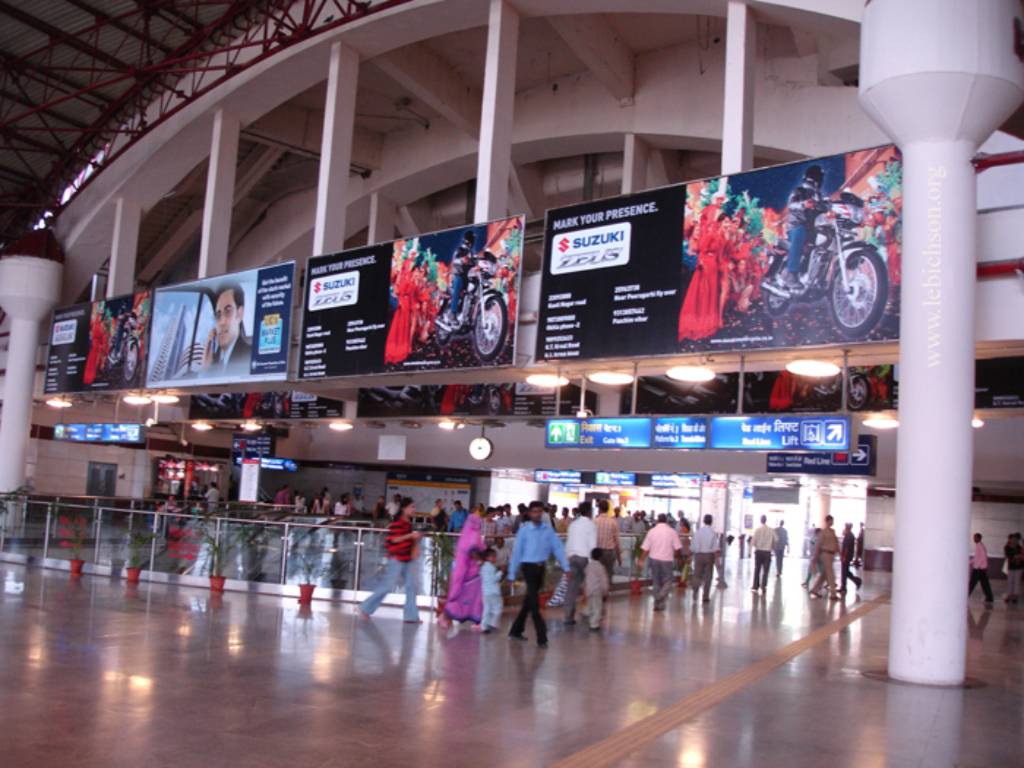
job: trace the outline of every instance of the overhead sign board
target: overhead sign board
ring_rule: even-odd
[[[859,435],[856,446],[850,451],[827,453],[809,453],[801,452],[779,453],[768,453],[766,457],[767,471],[771,473],[785,473],[860,476],[874,476],[876,471],[877,453],[877,438],[873,435]]]
[[[722,450],[760,450],[846,451],[850,446],[850,420],[848,416],[797,416],[778,415],[774,416],[753,416],[715,417],[711,419],[710,448]]]
[[[688,488],[699,487],[704,479],[704,475],[694,474],[654,473],[649,476],[649,483],[651,487],[658,488]]]
[[[539,469],[534,471],[534,482],[539,483],[578,484],[582,483],[582,472],[573,470],[541,470]]]
[[[651,448],[651,418],[623,417],[619,418],[557,419],[548,420],[546,426],[546,446],[553,448],[567,447],[580,448]]]
[[[707,444],[707,419],[702,417],[661,417],[654,419],[652,440],[654,448],[673,448],[704,449]]]
[[[636,484],[637,474],[630,472],[615,472],[599,471],[595,473],[595,485],[622,486],[632,486]]]
[[[145,442],[145,429],[142,424],[128,423],[74,423],[70,424],[58,424],[54,426],[54,439],[76,442],[138,444]]]

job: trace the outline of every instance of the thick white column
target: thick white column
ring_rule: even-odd
[[[331,49],[322,139],[314,233],[314,255],[343,250],[344,244],[348,188],[354,130],[356,93],[358,81],[359,57],[355,50],[336,42]]]
[[[214,115],[201,236],[198,276],[199,278],[226,273],[234,195],[240,127],[239,119],[219,108]]]
[[[60,295],[61,263],[30,256],[11,256],[0,259],[0,305],[12,320],[3,391],[3,408],[0,414],[0,492],[14,491],[24,484],[26,458],[33,406],[33,391],[40,337],[40,325],[56,305]]]
[[[727,12],[726,47],[722,144],[722,175],[730,174],[751,169],[753,162],[753,122],[756,24],[753,13],[744,0],[729,0]]]
[[[519,13],[505,0],[491,0],[490,7],[481,115],[476,194],[474,220],[480,222],[507,215],[511,159],[511,144],[515,91],[515,80],[519,23]]]
[[[624,137],[624,148],[622,181],[621,190],[622,194],[630,194],[647,188],[647,170],[649,155],[649,145],[643,139],[632,133],[626,133]]]
[[[397,217],[397,208],[394,202],[377,192],[371,193],[367,243],[371,244],[393,240]]]
[[[1011,113],[1024,95],[1024,67],[1014,54],[1008,33],[1021,9],[1015,0],[965,3],[960,0],[875,0],[865,7],[861,41],[860,98],[863,106],[903,150],[903,227],[900,326],[900,424],[897,463],[895,544],[888,674],[901,681],[952,686],[964,681],[966,658],[967,589],[973,450],[971,420],[974,403],[976,226],[976,180],[970,161],[979,144]],[[929,532],[927,547],[920,542],[923,531]]]
[[[115,202],[115,216],[106,289],[107,298],[130,293],[134,287],[137,250],[142,211],[137,202],[119,196]]]

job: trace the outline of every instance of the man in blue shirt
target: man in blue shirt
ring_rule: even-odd
[[[552,526],[544,524],[545,506],[543,502],[533,501],[529,505],[527,522],[518,528],[507,578],[511,581],[515,580],[517,571],[521,568],[527,591],[522,607],[510,630],[510,638],[526,641],[523,633],[528,615],[532,616],[539,647],[547,647],[546,625],[540,610],[539,594],[544,582],[545,565],[550,556],[554,556],[567,573],[570,568],[563,546]]]
[[[448,528],[449,532],[457,533],[461,531],[465,524],[468,517],[468,512],[463,507],[461,501],[455,500],[454,507],[449,520]]]

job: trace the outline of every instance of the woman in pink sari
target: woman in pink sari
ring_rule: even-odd
[[[474,557],[485,549],[482,533],[482,519],[477,513],[469,514],[458,540],[448,590],[442,623],[469,621],[478,627],[482,617],[482,586],[479,572],[481,563]]]

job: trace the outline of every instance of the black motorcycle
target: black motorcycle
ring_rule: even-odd
[[[762,283],[765,307],[770,316],[780,316],[787,312],[792,302],[813,303],[827,296],[834,324],[845,339],[862,339],[875,327],[883,315],[888,298],[889,284],[886,264],[874,246],[857,238],[857,229],[864,221],[864,203],[857,195],[844,191],[837,199],[827,201],[815,218],[813,230],[813,245],[803,254],[799,278],[800,287],[785,286],[778,280],[786,266],[787,250],[782,244],[772,251],[768,271]]]
[[[109,380],[114,381],[114,372],[119,370],[120,378],[119,383],[129,386],[134,386],[140,358],[138,322],[134,314],[127,314],[120,319],[118,329],[115,335],[115,343],[111,345],[104,366],[106,374]]]
[[[504,350],[509,336],[509,312],[504,295],[493,287],[498,270],[498,259],[488,251],[484,251],[467,273],[467,284],[462,296],[462,303],[455,317],[450,310],[450,297],[444,298],[435,325],[437,342],[444,347],[453,338],[470,336],[476,355],[482,363],[489,363],[498,358]]]

